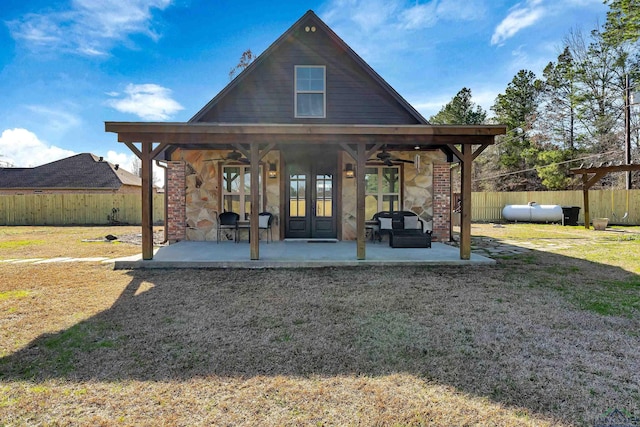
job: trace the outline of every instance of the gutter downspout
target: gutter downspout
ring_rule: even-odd
[[[157,166],[164,169],[164,187],[165,191],[164,196],[164,221],[163,219],[164,227],[164,239],[160,244],[165,244],[168,240],[167,218],[168,212],[168,200],[166,191],[167,191],[168,178],[167,175],[168,169],[166,165],[161,163],[161,160],[155,160]]]

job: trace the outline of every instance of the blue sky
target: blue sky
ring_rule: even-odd
[[[104,133],[104,121],[187,121],[229,82],[229,71],[247,48],[259,55],[310,8],[326,23],[427,119],[449,101],[463,87],[471,88],[474,100],[487,110],[520,68],[540,73],[547,63],[557,58],[564,37],[574,28],[586,32],[605,22],[607,7],[599,0],[413,0],[337,0],[315,1],[296,0],[258,1],[218,0],[1,0],[0,5],[0,159],[17,167],[35,166],[81,152],[91,152],[128,168],[133,157],[127,147],[117,142],[115,134]]]

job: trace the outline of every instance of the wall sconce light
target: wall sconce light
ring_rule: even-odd
[[[269,163],[269,167],[268,176],[270,178],[277,178],[277,167],[276,163]]]
[[[347,163],[345,166],[345,174],[346,178],[353,178],[355,177],[355,173],[354,166],[352,163]]]

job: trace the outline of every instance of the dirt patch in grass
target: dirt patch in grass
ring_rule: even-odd
[[[10,425],[52,424],[131,425],[494,425],[499,426],[590,425],[610,407],[638,413],[640,402],[639,320],[637,308],[603,312],[584,307],[577,297],[604,289],[616,298],[607,298],[614,308],[624,307],[622,291],[634,292],[638,276],[626,269],[546,251],[534,251],[498,260],[497,266],[462,268],[373,268],[293,270],[258,270],[114,271],[100,264],[46,265],[1,265],[0,307],[0,420]],[[634,241],[621,242],[618,251],[633,251]]]

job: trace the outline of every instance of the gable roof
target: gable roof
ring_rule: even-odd
[[[90,153],[82,153],[70,157],[32,168],[0,168],[0,188],[9,189],[109,189],[117,190],[123,185],[141,186],[141,178]]]
[[[429,124],[427,120],[410,104],[400,95],[329,27],[310,9],[295,23],[273,43],[244,70],[197,113],[188,121],[192,123],[205,121],[207,114],[211,111],[236,88],[251,77],[273,54],[289,40],[295,38],[296,33],[301,32],[304,26],[314,25],[321,32],[327,35],[329,39],[353,61],[357,67],[376,83],[378,87],[390,97],[418,124]]]

